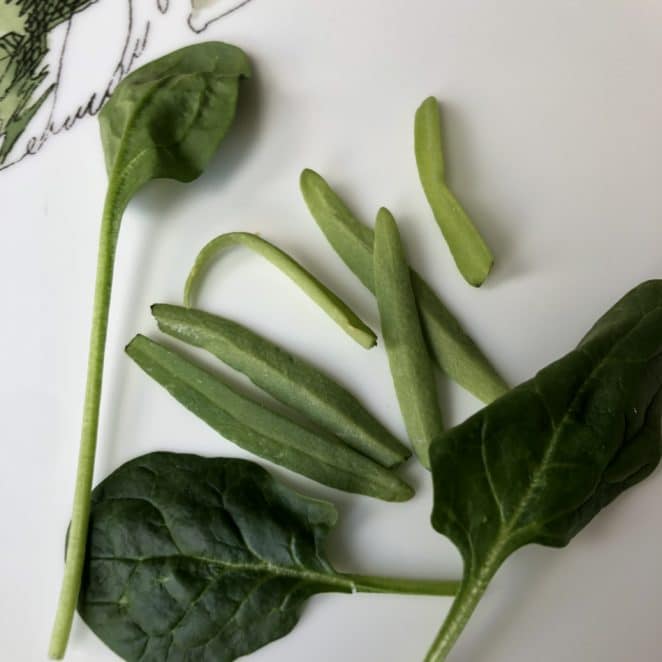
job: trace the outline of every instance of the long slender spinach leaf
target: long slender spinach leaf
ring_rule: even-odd
[[[465,563],[462,587],[426,661],[444,661],[495,573],[507,557],[525,544],[536,543],[556,547],[565,546],[598,512],[628,488],[645,479],[658,465],[662,450],[662,280],[644,282],[626,295],[595,324],[576,349],[439,439],[431,448],[434,489],[433,527],[457,544]]]
[[[488,403],[503,395],[509,387],[480,349],[420,275],[412,269],[412,282],[426,337],[433,357],[440,368],[452,379],[484,402]],[[310,212],[331,245],[348,267],[371,292],[375,292],[373,265],[373,250],[374,234],[372,230],[355,218],[347,206],[320,175],[311,170],[303,170],[300,183],[302,192]]]
[[[101,225],[81,438],[72,515],[64,576],[49,648],[49,657],[58,659],[64,656],[75,609],[84,558],[99,416],[104,358],[115,257],[122,215],[131,198],[147,182],[156,178],[172,178],[186,183],[200,176],[234,119],[240,79],[250,75],[250,65],[244,53],[234,46],[216,42],[207,42],[184,48],[141,67],[122,81],[99,115],[102,139],[109,179]]]
[[[291,257],[277,247],[254,234],[241,232],[234,232],[218,236],[205,245],[198,255],[186,282],[184,294],[184,306],[192,307],[194,293],[209,265],[221,252],[235,245],[242,245],[260,254],[285,274],[294,282],[351,337],[363,347],[369,349],[376,345],[376,335],[342,300]]]
[[[362,494],[390,501],[405,501],[413,496],[413,489],[392,472],[350,448],[333,436],[315,433],[292,420],[238,393],[219,379],[178,354],[143,336],[137,336],[128,346],[126,350],[133,360],[182,404],[227,439],[255,454],[319,482],[341,490]]]
[[[278,400],[305,414],[308,418],[358,451],[387,467],[398,465],[410,456],[410,451],[374,418],[353,395],[321,371],[245,327],[231,320],[197,310],[162,304],[152,306],[152,311],[161,331],[195,346],[205,349],[232,367],[248,376],[255,384]]]
[[[421,183],[435,218],[450,249],[459,271],[469,284],[478,287],[485,281],[493,265],[493,256],[482,237],[446,183],[442,144],[441,119],[438,101],[433,97],[428,97],[418,109],[415,118],[415,154]]]
[[[412,444],[419,460],[426,468],[430,468],[429,449],[431,442],[442,434],[444,430],[433,366],[423,335],[411,281],[411,272],[405,257],[396,221],[388,210],[381,208],[376,219],[374,250],[376,296],[380,313],[382,332],[388,355],[390,368],[401,412]]]
[[[93,491],[86,569],[78,607],[84,621],[113,651],[129,662],[180,662],[187,659],[202,662],[229,662],[289,633],[296,626],[302,606],[312,595],[325,592],[402,593],[445,596],[454,594],[458,583],[371,577],[336,573],[326,558],[323,545],[338,516],[332,504],[303,497],[275,481],[264,469],[248,461],[166,453],[153,453],[133,460],[117,469]]]

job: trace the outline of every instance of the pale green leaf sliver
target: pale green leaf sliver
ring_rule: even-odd
[[[380,315],[383,339],[387,352],[392,376],[401,411],[408,434],[418,458],[426,468],[430,467],[429,448],[433,440],[443,433],[443,425],[433,367],[423,335],[411,280],[411,273],[405,257],[396,221],[387,209],[381,208],[378,214],[375,229],[374,256],[375,288]]]
[[[184,305],[192,308],[195,292],[212,261],[225,249],[238,245],[246,247],[263,256],[292,280],[351,337],[368,350],[376,344],[376,335],[342,300],[285,252],[255,234],[240,232],[234,232],[218,236],[203,247],[196,259],[187,279],[184,292]]]
[[[488,276],[494,262],[492,254],[478,231],[446,183],[442,146],[441,119],[438,101],[433,97],[428,97],[418,109],[415,118],[415,154],[421,184],[434,215],[460,272],[467,282],[476,287],[480,286]]]
[[[355,451],[330,435],[319,434],[237,392],[218,378],[177,353],[139,334],[126,348],[127,354],[150,376],[161,385],[179,402],[224,437],[247,451],[336,489],[362,494],[389,501],[405,501],[413,496],[413,489],[394,473]]]
[[[489,403],[507,392],[509,387],[473,340],[420,275],[412,269],[412,282],[426,339],[435,362],[448,376],[484,402]],[[306,203],[313,217],[331,245],[348,267],[371,292],[375,292],[373,265],[373,250],[374,234],[372,230],[357,219],[342,200],[319,174],[307,168],[301,175],[301,189]]]
[[[409,450],[366,410],[356,397],[320,370],[237,322],[198,310],[163,304],[152,306],[152,311],[161,331],[194,346],[203,348],[230,366],[246,375],[255,384],[273,397],[303,414],[309,419],[353,448],[384,466],[391,467],[401,463],[410,456]]]

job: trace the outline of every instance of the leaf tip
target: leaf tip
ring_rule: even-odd
[[[439,113],[440,105],[439,100],[434,96],[430,95],[423,100],[418,109],[417,114],[427,112]]]
[[[300,187],[305,190],[308,186],[314,183],[318,183],[324,179],[315,171],[309,168],[305,168],[301,173],[300,178]]]

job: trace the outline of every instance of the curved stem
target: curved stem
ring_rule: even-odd
[[[376,343],[376,335],[337,295],[319,281],[296,261],[286,253],[257,235],[243,232],[234,232],[221,235],[213,239],[201,249],[189,274],[184,288],[184,306],[188,308],[193,306],[194,293],[211,262],[224,250],[235,245],[242,245],[261,255],[291,279],[332,319],[351,337],[363,347],[370,350]]]
[[[414,595],[431,596],[454,596],[458,592],[461,583],[457,581],[424,580],[347,574],[342,573],[340,577],[351,582],[353,592],[366,593],[380,593]]]
[[[490,576],[483,575],[473,580],[469,580],[463,583],[439,632],[425,658],[424,662],[442,662],[446,660],[448,655],[465,627],[483,595],[490,580]]]
[[[64,656],[71,628],[80,588],[86,549],[86,544],[99,417],[105,349],[115,256],[122,210],[119,204],[115,190],[111,187],[106,198],[100,233],[92,323],[88,360],[88,369],[74,497],[68,541],[64,575],[49,647],[49,658],[60,659]]]

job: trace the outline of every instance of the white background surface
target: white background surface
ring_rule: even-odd
[[[97,478],[101,478],[125,460],[150,450],[167,449],[213,455],[243,455],[175,402],[122,354],[122,347],[138,330],[156,336],[147,306],[156,301],[179,302],[185,276],[198,249],[214,235],[231,230],[259,231],[301,260],[376,326],[378,312],[371,296],[335,256],[307,212],[298,192],[298,174],[306,166],[321,171],[368,221],[382,203],[400,220],[409,255],[513,384],[572,348],[594,320],[633,285],[662,273],[661,123],[662,0],[565,0],[370,0],[356,1],[256,0],[204,34],[242,46],[253,58],[257,77],[244,89],[238,122],[210,170],[193,185],[154,182],[130,205],[121,235],[108,349]],[[0,297],[3,303],[0,330],[0,401],[3,456],[0,471],[0,506],[2,513],[0,632],[3,659],[21,662],[44,659],[62,571],[63,537],[70,510],[83,392],[98,227],[106,177],[94,118],[48,144],[41,154],[1,173]],[[662,477],[659,471],[602,513],[565,551],[531,547],[517,553],[499,573],[451,657],[456,662],[654,662],[660,659],[659,642]],[[366,352],[345,336],[291,284],[261,260],[238,250],[216,266],[201,296],[204,307],[240,320],[324,367],[347,384],[397,433],[404,435],[383,349]],[[449,606],[449,599],[324,596],[311,600],[295,633],[251,656],[254,661],[421,661]],[[337,503],[342,519],[329,544],[329,557],[340,570],[419,577],[459,577],[461,560],[451,544],[428,528],[431,494],[428,476],[412,462],[405,472],[419,489],[414,501],[392,506],[338,493],[277,469],[289,484]],[[449,179],[496,254],[497,264],[489,283],[479,291],[468,288],[456,271],[419,187],[413,155],[412,120],[417,104],[430,93],[442,99]],[[67,656],[73,661],[117,659],[77,620]],[[439,381],[446,422],[457,425],[480,404],[444,379]],[[173,46],[161,34],[142,62]],[[192,39],[182,28],[171,40]]]

